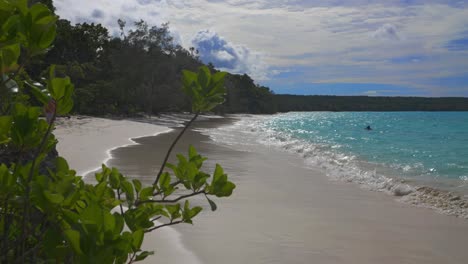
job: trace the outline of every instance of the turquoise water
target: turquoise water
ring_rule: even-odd
[[[263,127],[270,131],[282,136],[289,141],[298,140],[320,146],[322,150],[327,148],[335,153],[340,153],[357,159],[376,164],[403,178],[422,178],[439,180],[448,179],[468,181],[468,112],[326,112],[306,112],[304,113],[290,113],[277,115],[270,118],[263,119]],[[372,130],[366,130],[366,126],[371,126]]]
[[[303,161],[302,165],[314,171],[304,176],[317,177],[326,176],[333,180],[352,182],[364,188],[397,196],[399,201],[413,205],[434,209],[445,214],[455,215],[468,219],[468,112],[295,112],[265,116],[251,115],[239,115],[233,124],[203,131],[215,141],[241,151],[266,154],[285,150]],[[305,175],[283,175],[292,181]],[[373,130],[365,130],[368,125]]]

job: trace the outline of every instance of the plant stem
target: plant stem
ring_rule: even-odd
[[[121,202],[120,189],[119,187],[117,190],[118,200]],[[120,206],[121,215],[124,216],[123,207],[121,203],[118,205]]]
[[[156,230],[163,227],[168,226],[179,224],[185,222],[182,220],[178,221],[177,221],[164,224],[154,227],[144,232],[146,233]]]
[[[16,76],[24,66],[25,65],[27,61],[24,61],[26,62],[22,64],[14,71],[12,76],[8,76],[8,78],[2,81],[0,85],[4,85],[5,84],[16,77]]]
[[[24,214],[22,226],[22,244],[21,248],[22,260],[24,263],[24,253],[27,233],[26,229],[26,225],[29,221],[30,212],[29,203],[31,187],[30,184],[32,180],[34,173],[34,169],[36,165],[37,159],[45,146],[48,138],[51,133],[52,128],[55,121],[57,112],[56,111],[57,107],[55,107],[53,115],[46,132],[42,139],[42,140],[33,158],[32,164],[29,173],[28,180],[26,184],[26,191],[25,189],[26,196],[24,202]]]
[[[156,185],[158,182],[163,172],[170,155],[173,149],[182,136],[188,128],[195,120],[198,116],[199,116],[200,112],[196,112],[196,113],[192,119],[188,122],[178,135],[176,139],[173,142],[167,152],[164,160],[157,175],[156,179],[153,184],[154,185]]]
[[[206,194],[205,188],[204,190],[180,196],[175,199],[171,200],[163,200],[165,199],[159,200],[150,200],[140,201],[139,204],[150,203],[175,203],[183,199],[187,198],[201,194]]]

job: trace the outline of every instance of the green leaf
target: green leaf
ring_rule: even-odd
[[[49,47],[53,42],[56,36],[56,27],[57,26],[53,25],[49,27],[41,34],[38,45],[41,49],[45,49]],[[41,20],[44,21],[44,20],[45,19]]]
[[[81,213],[81,219],[83,223],[90,224],[94,224],[100,226],[101,226],[103,221],[102,216],[102,210],[95,202],[91,202]]]
[[[120,174],[116,168],[112,168],[112,171],[109,178],[109,182],[111,186],[113,189],[117,189],[120,188]]]
[[[179,218],[181,216],[180,211],[180,204],[175,204],[173,205],[166,205],[165,207],[166,209],[169,214],[171,220],[173,220]]]
[[[225,78],[225,77],[227,74],[227,72],[218,72],[213,75],[212,76],[212,82],[216,84],[220,82],[223,82]]]
[[[72,99],[74,88],[73,84],[71,82],[70,78],[67,77],[63,78],[59,78],[55,77],[55,65],[51,65],[49,72],[49,78],[47,88],[52,97],[56,102],[57,108],[56,106],[56,111],[58,115],[63,115],[68,113],[73,107],[73,99]]]
[[[137,179],[132,179],[133,184],[136,192],[139,193],[142,187],[142,186],[141,182]]]
[[[64,233],[65,237],[70,244],[72,248],[76,254],[83,254],[83,253],[80,246],[80,234],[78,231],[70,229],[68,229],[64,231]]]
[[[55,193],[51,193],[49,190],[45,190],[44,193],[44,195],[48,201],[54,204],[61,204],[64,200],[64,199],[63,195]]]
[[[198,74],[188,71],[184,71],[182,80],[184,93],[189,96],[192,101],[192,110],[195,112],[209,111],[218,105],[224,102],[224,96],[226,92],[224,85],[225,72],[218,72],[212,76],[209,69],[205,66],[199,68]]]
[[[196,206],[198,207],[190,208],[189,206],[189,202],[190,201],[186,200],[184,206],[183,215],[183,219],[185,223],[189,223],[192,224],[192,218],[196,216],[202,209],[203,208]]]
[[[0,49],[0,70],[2,70],[2,72],[7,73],[11,71],[13,66],[17,64],[18,59],[20,55],[20,45],[18,44],[14,44],[12,45],[6,46]]]
[[[28,4],[27,6],[28,1],[26,0],[17,0],[15,1],[11,1],[12,4],[22,12],[20,13],[26,14],[28,10]]]
[[[210,176],[209,174],[203,172],[199,172],[195,177],[193,182],[192,185],[193,189],[195,192],[201,190],[199,189],[205,185],[207,180]]]
[[[51,12],[44,4],[37,3],[33,5],[30,7],[29,12],[33,21],[38,21],[46,17],[50,16]]]
[[[189,148],[189,158],[190,160],[198,156],[198,154],[196,150],[193,145],[190,145]]]
[[[67,172],[69,171],[69,167],[67,161],[62,157],[57,157],[55,163],[56,161],[56,171],[59,172]]]
[[[144,235],[144,231],[141,229],[140,229],[133,232],[132,237],[132,246],[135,252],[136,251],[140,250],[143,241]]]
[[[124,217],[118,213],[117,212],[113,214],[115,219],[114,234],[115,235],[117,235],[121,233],[125,225]]]
[[[10,132],[12,125],[12,120],[11,116],[0,116],[0,144],[3,144],[8,142],[9,140],[10,142]]]
[[[183,85],[183,89],[184,93],[190,97],[193,97],[193,91],[195,84],[196,86],[197,78],[197,74],[193,72],[185,70],[182,71],[183,75],[182,80]]]
[[[134,201],[135,199],[134,191],[133,186],[131,183],[125,180],[126,181],[121,181],[121,187],[122,189],[125,193],[126,194],[126,198],[130,201]]]
[[[167,188],[170,184],[171,178],[169,174],[170,173],[164,172],[166,173],[161,174],[161,176],[159,180],[159,184],[162,189],[163,189]]]
[[[9,12],[13,11],[14,7],[14,5],[13,5],[8,1],[0,1],[0,10],[2,11]]]
[[[113,215],[108,211],[106,211],[105,213],[104,211],[104,216],[103,218],[104,222],[104,226],[105,230],[111,231],[111,233],[114,229],[116,224],[115,216]]]
[[[144,251],[142,252],[136,256],[135,261],[140,261],[145,259],[149,256],[154,254],[154,252],[150,251],[152,252],[146,251]]]
[[[212,211],[216,211],[217,209],[217,204],[216,206],[215,202],[208,198],[208,196],[205,196],[209,203]]]
[[[218,197],[223,197],[230,196],[232,193],[235,187],[236,187],[234,183],[228,181],[227,176],[224,172],[222,168],[219,164],[216,164],[216,166],[211,185],[210,185],[208,189],[208,193],[211,194],[215,195]]]
[[[70,210],[64,209],[63,208],[64,218],[70,223],[75,223],[79,221],[80,216],[76,213]]]
[[[31,88],[31,92],[35,97],[38,100],[44,105],[45,105],[49,102],[50,98],[45,94],[37,87],[32,84],[28,83],[30,82],[25,81],[26,84]]]
[[[104,179],[104,177],[103,173],[95,173],[95,177],[97,181],[97,182],[101,183]]]
[[[143,200],[141,201],[148,200],[148,198],[153,196],[154,189],[151,185],[150,187],[143,188],[140,193],[140,199]]]
[[[198,77],[197,75],[197,80],[201,87],[206,89],[206,86],[207,88],[209,84],[211,79],[211,74],[209,68],[205,66],[203,66],[199,68]]]

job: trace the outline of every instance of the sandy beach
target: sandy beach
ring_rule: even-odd
[[[193,144],[203,155],[208,156],[207,170],[211,170],[215,163],[221,163],[237,186],[233,196],[227,199],[216,199],[219,209],[215,212],[210,212],[204,199],[194,199],[194,203],[202,205],[205,209],[194,221],[194,225],[181,225],[152,234],[145,240],[144,250],[155,250],[155,254],[144,263],[347,263],[466,263],[468,259],[468,220],[439,214],[433,210],[415,207],[395,201],[395,198],[381,193],[363,190],[353,184],[329,180],[320,170],[307,167],[302,160],[291,154],[266,148],[259,148],[248,152],[214,143],[210,138],[195,131],[190,131],[182,139],[174,153],[185,152],[189,144]],[[178,129],[169,132],[168,127],[139,122],[89,118],[69,120],[59,126],[55,133],[60,141],[58,148],[60,154],[69,159],[72,167],[82,174],[100,166],[102,162],[116,167],[129,176],[149,181],[160,163],[164,153]],[[230,121],[217,119],[195,123],[199,127],[218,126]],[[159,136],[142,137],[155,134]]]

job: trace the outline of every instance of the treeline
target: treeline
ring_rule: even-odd
[[[358,96],[313,96],[283,95],[274,95],[276,107],[279,112],[300,111],[468,111],[468,98],[451,97],[441,98],[411,97],[380,97]]]
[[[195,71],[203,64],[199,59],[198,53],[194,48],[186,49],[175,43],[170,33],[169,25],[152,26],[144,21],[136,22],[132,30],[127,30],[125,21],[116,21],[120,28],[120,37],[111,36],[106,28],[99,24],[85,23],[73,25],[67,19],[59,19],[57,23],[57,35],[52,49],[40,58],[28,63],[26,73],[34,80],[39,80],[48,72],[46,65],[55,64],[58,75],[69,75],[75,86],[75,113],[94,115],[132,115],[140,113],[155,114],[162,112],[181,111],[190,111],[190,103],[181,90],[181,75],[183,69]],[[222,113],[274,113],[273,93],[268,88],[257,85],[248,75],[229,74],[226,79],[227,95],[225,104],[214,111]],[[40,1],[53,9],[52,0]],[[214,66],[209,64],[210,69],[215,72]]]
[[[132,30],[128,30],[125,21],[120,20],[116,21],[120,28],[120,36],[111,36],[106,28],[99,24],[85,23],[73,25],[67,19],[59,19],[57,23],[57,35],[52,49],[41,57],[28,62],[22,74],[27,75],[33,80],[39,80],[48,72],[47,65],[55,64],[59,75],[69,75],[75,85],[75,106],[73,111],[80,114],[97,115],[133,115],[141,113],[152,114],[167,112],[190,111],[189,102],[181,90],[181,75],[183,69],[195,71],[203,64],[198,57],[198,51],[193,48],[186,49],[175,43],[171,35],[168,23],[153,27],[144,21],[136,22]],[[275,95],[269,88],[256,84],[252,78],[246,74],[228,74],[225,83],[227,89],[226,102],[214,110],[218,113],[241,113],[270,114],[278,112],[299,111],[460,111],[468,111],[468,98],[379,97],[355,96],[319,96]],[[54,9],[52,0],[29,0],[30,3],[41,2]],[[210,63],[208,67],[215,73],[215,67]],[[27,87],[23,88],[27,94]]]

